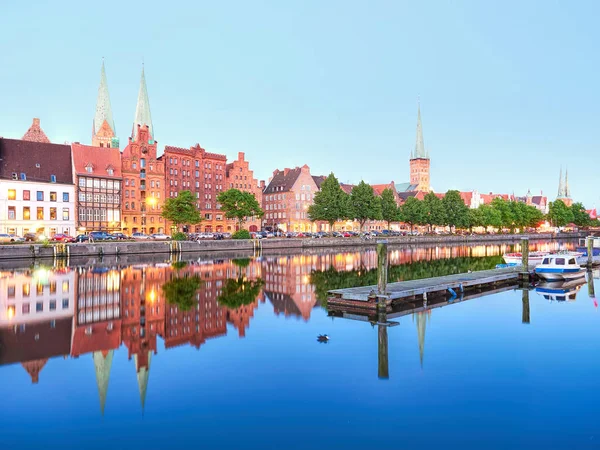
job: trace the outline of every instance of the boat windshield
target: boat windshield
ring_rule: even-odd
[[[555,265],[565,265],[565,258],[556,258],[555,261]]]
[[[572,257],[569,261],[569,264],[574,264],[572,265],[576,264],[576,260],[573,258]]]
[[[542,262],[542,264],[550,264],[550,259],[548,258],[544,258]]]

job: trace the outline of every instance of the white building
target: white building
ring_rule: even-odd
[[[76,232],[75,197],[75,187],[73,183],[71,150],[69,145],[60,145],[43,142],[34,142],[0,138],[0,233],[23,235],[29,232],[36,232],[51,238],[56,233],[64,233],[74,236]]]

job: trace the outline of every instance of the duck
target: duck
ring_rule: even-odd
[[[329,340],[330,339],[328,335],[326,334],[322,334],[324,335],[318,335],[317,340],[319,342],[323,343],[327,343]]]

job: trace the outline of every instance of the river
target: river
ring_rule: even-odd
[[[4,448],[188,448],[370,448],[384,445],[393,448],[532,448],[597,448],[600,444],[595,379],[600,377],[600,319],[594,294],[596,279],[575,287],[564,300],[537,292],[508,289],[438,308],[428,307],[392,319],[385,331],[385,366],[382,370],[382,328],[372,321],[350,320],[325,307],[327,289],[375,283],[375,250],[336,250],[288,254],[183,256],[183,261],[154,258],[73,261],[0,268],[0,396],[2,407],[0,442]],[[518,245],[404,247],[390,249],[390,282],[494,267],[506,251],[518,250]],[[574,243],[552,241],[532,244],[536,250],[573,249]],[[331,338],[327,343],[317,342],[317,335],[325,333]]]

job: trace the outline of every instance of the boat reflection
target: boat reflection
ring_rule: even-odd
[[[547,282],[541,283],[535,287],[536,292],[542,296],[547,300],[560,302],[567,301],[575,301],[577,293],[586,282],[585,278],[580,278],[567,281]]]

